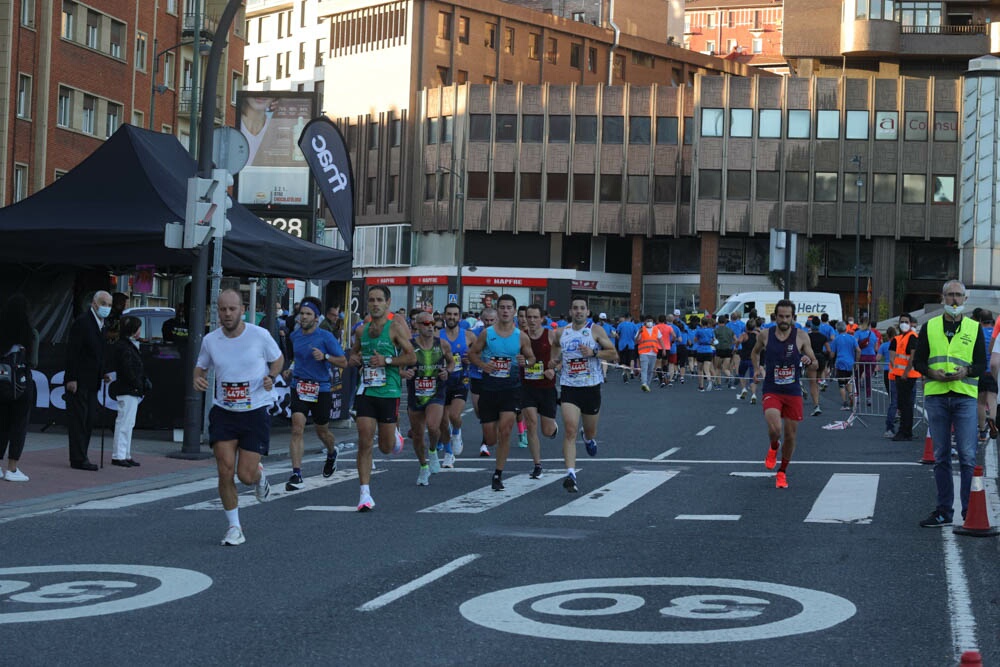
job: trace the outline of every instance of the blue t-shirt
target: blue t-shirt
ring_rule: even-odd
[[[890,341],[886,340],[879,347],[877,353],[879,355],[882,357],[884,364],[884,370],[889,372],[890,368],[889,355],[889,351]]]
[[[877,338],[876,334],[869,329],[863,331],[859,329],[854,335],[858,342],[862,355],[875,356],[876,352],[876,346]]]
[[[610,339],[614,330],[614,328],[609,322],[605,321],[605,322],[601,323],[602,328],[603,328]]]
[[[819,332],[825,335],[827,339],[832,341],[837,335],[835,328],[827,322],[819,324]]]
[[[726,326],[732,330],[736,339],[738,339],[745,332],[746,328],[745,324],[742,320],[738,320],[732,321],[727,322]]]
[[[636,324],[629,320],[625,320],[617,326],[618,340],[618,350],[635,349],[635,339],[639,328]]]
[[[835,368],[839,370],[853,370],[855,362],[855,350],[859,349],[858,341],[853,336],[847,335],[839,335],[830,342],[831,350],[836,357]]]
[[[294,355],[294,367],[292,373],[294,381],[303,380],[320,383],[319,392],[329,392],[331,388],[331,381],[330,366],[324,359],[316,360],[313,356],[313,349],[315,348],[326,354],[336,357],[344,357],[344,352],[341,346],[332,333],[322,328],[317,327],[311,334],[305,334],[300,327],[290,334]]]
[[[473,379],[482,379],[482,370],[474,364],[470,363],[468,369],[468,376]],[[478,338],[484,327],[475,327],[470,330],[478,340]]]
[[[711,353],[715,350],[711,344],[715,337],[713,328],[700,327],[694,331],[695,352],[704,354]]]
[[[668,326],[670,326],[674,332],[674,341],[676,341],[680,344],[685,344],[685,340],[682,336],[681,331],[677,324],[672,323]]]
[[[987,372],[989,372],[991,355],[992,351],[991,345],[994,328],[993,326],[983,326],[983,332],[986,349],[986,366]]]

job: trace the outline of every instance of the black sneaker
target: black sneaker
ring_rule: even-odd
[[[494,476],[492,479],[492,491],[501,491],[505,489],[505,488],[500,477]]]
[[[947,516],[936,510],[925,519],[921,521],[919,525],[922,527],[943,527],[952,525],[953,521],[951,516]]]
[[[540,479],[542,476],[542,467],[540,464],[536,464],[533,469],[532,473],[530,475],[530,479]]]
[[[337,467],[336,462],[338,453],[336,449],[328,453],[323,469],[322,474],[324,478],[329,478],[336,471]]]
[[[286,485],[286,491],[293,491],[301,489],[304,484],[301,474],[296,473],[292,473]]]
[[[564,479],[563,486],[566,491],[572,493],[578,493],[578,488],[575,476],[569,473]]]

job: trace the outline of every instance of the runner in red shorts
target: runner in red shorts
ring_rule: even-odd
[[[755,377],[761,377],[761,352],[764,352],[763,399],[762,404],[768,428],[770,446],[765,459],[765,466],[769,469],[775,468],[779,443],[782,447],[782,461],[776,476],[776,488],[788,488],[786,470],[795,448],[798,422],[803,419],[802,391],[800,382],[801,367],[817,363],[806,331],[794,328],[795,314],[793,301],[782,299],[775,307],[776,327],[761,331],[751,354]]]

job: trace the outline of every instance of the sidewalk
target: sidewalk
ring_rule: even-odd
[[[0,521],[30,514],[52,511],[87,501],[161,488],[216,476],[215,462],[208,444],[201,445],[202,459],[183,459],[167,456],[181,451],[182,443],[172,442],[172,431],[134,431],[132,443],[132,456],[141,466],[127,468],[111,465],[112,429],[106,429],[104,436],[104,466],[97,471],[84,471],[70,468],[68,458],[68,444],[65,426],[54,425],[41,432],[39,425],[32,425],[18,466],[31,478],[27,483],[0,480]],[[287,421],[278,419],[272,426],[269,456],[264,461],[287,458],[289,449],[291,428]],[[101,431],[95,428],[89,448],[90,461],[101,466]],[[331,428],[338,444],[356,440],[353,422],[347,426]],[[323,447],[310,424],[304,434],[306,455],[318,451]]]

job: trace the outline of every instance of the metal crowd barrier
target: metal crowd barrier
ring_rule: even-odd
[[[884,426],[892,397],[889,393],[895,391],[895,387],[887,387],[884,369],[885,362],[855,362],[854,371],[847,387],[853,399],[849,396],[851,411],[865,426],[869,426],[868,421],[879,417],[878,426]],[[914,428],[925,421],[923,406],[924,400],[923,377],[915,382],[914,413]],[[831,369],[826,392],[839,391],[839,384],[835,377],[836,373],[835,369]]]

